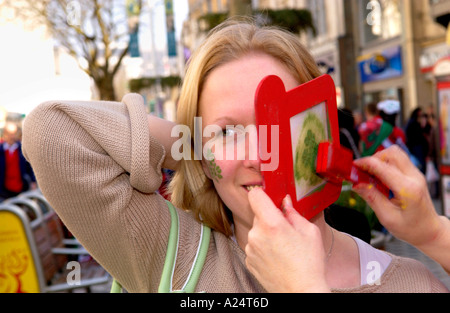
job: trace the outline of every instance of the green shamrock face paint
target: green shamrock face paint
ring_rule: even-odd
[[[318,145],[320,142],[326,139],[325,128],[315,113],[308,113],[303,123],[301,133],[297,144],[294,162],[294,176],[297,181],[304,180],[311,186],[315,185],[321,181],[321,178],[315,174],[315,160],[317,155]]]
[[[211,178],[217,182],[220,182],[218,181],[224,177],[221,175],[222,171],[220,167],[215,163],[215,159],[214,155],[211,150],[212,149],[208,149],[207,154],[208,166]]]

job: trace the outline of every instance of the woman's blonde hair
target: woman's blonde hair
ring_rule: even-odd
[[[286,66],[289,71],[300,84],[318,77],[320,73],[314,60],[295,35],[286,31],[273,27],[260,27],[251,21],[245,21],[229,20],[212,30],[202,44],[195,52],[189,61],[180,96],[177,113],[177,124],[186,125],[190,128],[191,134],[195,132],[194,117],[198,116],[198,104],[204,83],[209,73],[219,66],[253,52],[261,52],[273,57]],[[191,211],[197,219],[215,230],[223,233],[227,236],[232,235],[231,224],[233,218],[215,190],[213,182],[205,174],[201,162],[194,159],[193,145],[191,145],[191,160],[181,160],[180,165],[169,186],[169,190],[173,204],[183,209]]]

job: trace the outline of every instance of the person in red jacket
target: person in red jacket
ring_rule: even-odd
[[[409,151],[406,145],[406,137],[404,131],[395,125],[396,117],[400,110],[400,103],[396,100],[386,100],[378,103],[376,107],[378,111],[378,115],[374,117],[361,126],[359,130],[359,134],[362,142],[361,149],[362,149],[361,154],[363,157],[370,156],[395,144],[399,146],[409,154]]]
[[[30,189],[36,189],[37,187],[36,180],[31,165],[27,162],[22,153],[20,138],[20,130],[17,125],[11,122],[7,122],[4,127],[2,141],[0,145],[0,199],[5,199],[10,198]]]

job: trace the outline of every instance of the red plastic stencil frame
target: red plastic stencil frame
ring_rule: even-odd
[[[282,200],[288,193],[291,197],[294,207],[305,218],[310,219],[337,200],[340,194],[342,184],[324,180],[318,185],[303,195],[298,196],[301,191],[296,182],[294,175],[294,157],[295,127],[291,126],[297,120],[305,122],[304,116],[310,112],[324,112],[322,118],[326,119],[325,125],[326,140],[320,140],[339,144],[339,131],[336,100],[335,85],[330,75],[323,75],[287,92],[281,79],[274,75],[269,75],[262,80],[257,89],[255,99],[255,110],[258,135],[260,137],[261,126],[267,125],[269,131],[272,126],[279,127],[279,135],[275,140],[279,142],[272,142],[272,136],[267,136],[263,140],[259,139],[260,157],[263,152],[272,155],[272,158],[261,158],[261,164],[264,189],[277,207],[281,207]],[[274,157],[271,149],[279,144],[278,167],[273,170],[264,170],[264,164],[269,168]],[[295,152],[302,148],[295,146]]]
[[[316,172],[317,174],[330,182],[334,183],[341,184],[343,180],[348,181],[354,184],[363,183],[376,187],[385,197],[390,198],[390,190],[377,178],[360,169],[353,164],[353,154],[351,150],[342,146],[330,143],[331,142],[323,142],[319,144],[317,158]]]

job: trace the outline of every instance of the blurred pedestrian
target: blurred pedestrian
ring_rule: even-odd
[[[378,115],[373,117],[366,122],[366,126],[363,127],[364,123],[360,128],[360,134],[362,143],[361,146],[361,156],[369,156],[375,153],[383,150],[395,144],[399,145],[403,150],[408,151],[406,144],[406,137],[404,131],[396,125],[396,119],[400,109],[400,103],[396,100],[386,100],[378,103],[376,107],[378,111]]]
[[[361,111],[362,110],[354,110],[353,113],[354,122],[355,126],[355,129],[358,130],[363,121],[363,115]]]
[[[427,174],[426,176],[430,193],[433,199],[439,197],[439,172],[437,171],[438,167],[438,149],[437,132],[438,130],[437,125],[436,114],[435,116],[433,105],[429,104],[425,109],[427,121],[424,131],[425,136],[427,139],[429,148],[426,160],[427,160]]]
[[[360,157],[359,147],[359,135],[355,127],[355,120],[351,110],[344,108],[338,110],[338,117],[340,137],[340,144],[345,147],[351,149],[353,152],[353,158],[356,159]]]
[[[367,104],[364,109],[364,113],[365,121],[361,123],[358,129],[358,133],[360,137],[360,144],[359,148],[360,152],[366,151],[366,146],[370,145],[371,138],[373,133],[381,126],[382,122],[381,116],[379,117],[377,108],[376,103],[372,102]]]
[[[3,130],[2,142],[0,145],[0,197],[2,200],[16,196],[22,192],[37,188],[36,180],[31,166],[23,156],[20,139],[21,131],[15,123],[7,122]]]
[[[377,118],[378,114],[377,103],[373,102],[367,104],[364,110],[364,112],[365,122],[362,123],[366,123],[372,121],[376,116]]]
[[[427,122],[427,116],[422,109],[419,107],[414,109],[411,114],[405,129],[406,133],[406,143],[409,150],[412,155],[414,155],[419,162],[419,168],[424,175],[426,172],[426,158],[428,154],[429,150],[429,144],[425,134],[425,129]]]
[[[438,147],[437,140],[437,124],[436,115],[435,115],[433,106],[430,103],[425,109],[426,124],[424,130],[425,135],[428,141],[429,148],[428,153],[428,157],[432,159],[434,163],[437,163],[438,150],[437,147]]]

